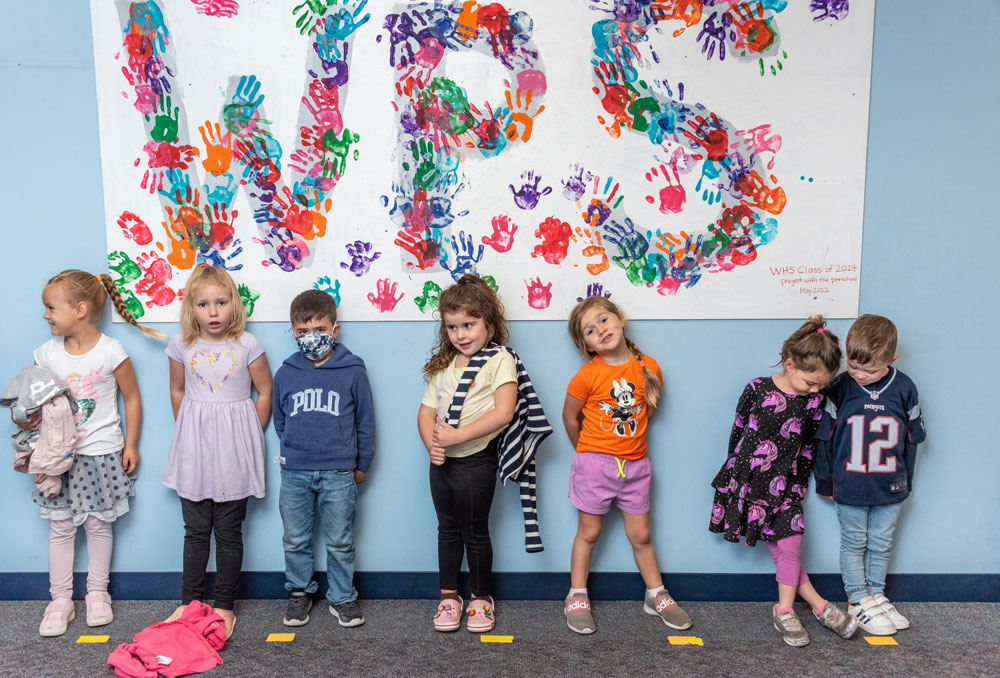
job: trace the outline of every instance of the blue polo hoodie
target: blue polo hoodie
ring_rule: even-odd
[[[273,389],[272,413],[275,430],[279,438],[283,468],[293,470],[368,470],[374,454],[375,424],[371,391],[363,360],[349,351],[343,344],[335,344],[332,356],[319,367],[298,351],[287,358],[276,372]]]

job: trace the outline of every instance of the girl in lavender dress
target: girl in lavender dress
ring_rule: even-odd
[[[711,484],[716,490],[709,528],[713,532],[721,532],[727,541],[738,542],[742,536],[750,547],[760,539],[766,543],[777,568],[778,602],[772,610],[773,624],[788,645],[798,646],[808,645],[809,637],[792,608],[797,593],[808,603],[819,622],[845,638],[850,638],[857,629],[855,620],[826,600],[814,589],[801,563],[802,537],[804,530],[802,505],[814,463],[814,435],[823,411],[820,390],[838,371],[842,356],[837,337],[827,330],[823,316],[813,316],[783,343],[781,354],[781,374],[753,379],[745,388],[738,404],[726,461]]]
[[[234,603],[238,590],[243,554],[242,526],[250,496],[264,498],[264,430],[270,419],[272,380],[270,368],[259,340],[245,330],[247,318],[235,281],[222,269],[199,264],[185,286],[181,311],[181,332],[172,338],[166,350],[170,367],[170,395],[176,424],[162,483],[179,494],[185,528],[183,559],[182,604],[166,621],[178,619],[189,602],[202,600],[212,532],[216,540],[216,572],[215,612],[225,619],[227,639],[235,626]],[[256,403],[251,396],[251,383],[258,393]]]

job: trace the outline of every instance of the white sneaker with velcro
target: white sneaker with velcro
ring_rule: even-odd
[[[880,636],[892,635],[896,633],[896,627],[879,605],[872,597],[867,597],[858,604],[849,606],[848,612],[857,619],[860,627],[869,634]]]
[[[882,593],[874,595],[875,601],[892,623],[897,630],[903,630],[910,628],[910,623],[908,619],[898,611],[895,607]]]

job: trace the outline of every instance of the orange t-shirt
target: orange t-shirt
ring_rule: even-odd
[[[576,451],[581,452],[597,452],[610,454],[628,460],[641,459],[647,455],[646,434],[648,411],[645,395],[643,366],[635,358],[622,365],[608,365],[596,354],[593,359],[582,367],[569,383],[566,393],[582,402],[584,419]],[[658,363],[649,356],[644,354],[644,362],[663,383],[662,374]]]

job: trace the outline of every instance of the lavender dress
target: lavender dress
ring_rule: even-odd
[[[814,464],[814,435],[822,415],[823,394],[799,395],[783,393],[769,377],[753,379],[745,388],[739,402],[730,439],[727,460],[711,484],[716,489],[709,528],[713,532],[721,532],[727,541],[738,542],[741,535],[751,547],[759,538],[771,543],[804,531],[802,502]]]
[[[180,407],[162,482],[183,498],[194,501],[209,499],[219,502],[238,500],[249,496],[264,497],[264,435],[251,397],[251,381],[248,366],[265,352],[255,336],[245,332],[237,339],[226,342],[209,342],[199,338],[186,346],[178,335],[173,336],[166,349],[168,357],[184,366],[185,394]]]

